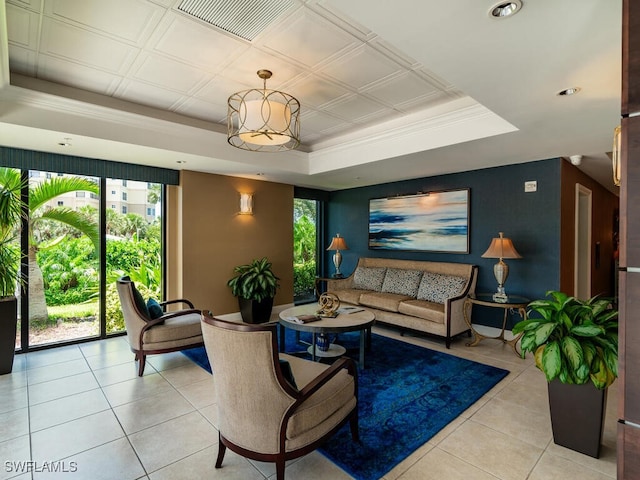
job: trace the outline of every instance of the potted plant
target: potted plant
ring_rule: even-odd
[[[8,175],[6,169],[0,169],[0,375],[11,373],[14,359],[17,325],[17,306],[16,289],[22,287],[22,278],[20,268],[20,250],[15,241],[19,233],[21,219],[25,213],[24,203],[21,199],[21,190],[26,184],[20,176]]]
[[[255,259],[250,263],[245,265],[235,266],[234,271],[237,275],[228,281],[228,285],[232,290],[232,294],[238,298],[239,306],[243,321],[250,323],[260,323],[267,322],[270,318],[271,312],[279,278],[275,276],[272,270],[272,265],[265,257],[261,259]]]
[[[513,334],[522,334],[521,347],[523,358],[527,352],[533,352],[536,366],[545,374],[547,381],[553,434],[555,443],[588,455],[598,459],[603,429],[607,387],[611,385],[617,376],[618,352],[618,312],[611,307],[611,300],[597,297],[584,301],[557,291],[549,291],[546,298],[531,302],[528,308],[540,315],[520,322],[513,327]]]

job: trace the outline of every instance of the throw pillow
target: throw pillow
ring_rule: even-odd
[[[281,371],[285,379],[293,388],[297,390],[298,388],[296,384],[290,364],[287,360],[279,359]]]
[[[153,298],[149,298],[147,301],[147,306],[149,313],[149,315],[152,320],[156,319],[160,317],[164,314],[164,312],[161,306],[158,301]]]
[[[422,276],[423,272],[416,270],[409,270],[388,268],[386,273],[382,287],[382,292],[391,293],[416,297]]]
[[[458,276],[428,272],[424,272],[417,294],[417,299],[443,304],[450,298],[459,295],[467,282],[466,278]]]
[[[381,290],[387,268],[381,267],[358,267],[354,273],[354,288],[359,289],[378,291],[382,291]]]
[[[143,297],[140,292],[136,288],[133,282],[131,284],[135,303],[138,309],[147,319],[151,319],[147,305]]]

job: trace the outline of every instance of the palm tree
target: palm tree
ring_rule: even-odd
[[[21,201],[21,190],[26,182],[23,182],[21,176],[8,174],[9,169],[0,169],[0,297],[11,296],[16,292],[16,285],[21,284],[19,256],[15,242],[23,213],[23,205]]]
[[[29,250],[28,254],[29,266],[29,320],[46,320],[48,315],[44,290],[44,283],[42,273],[37,263],[37,253],[40,247],[36,233],[40,222],[47,220],[61,223],[76,229],[90,238],[96,249],[98,249],[100,236],[97,222],[79,212],[63,206],[50,207],[45,204],[51,200],[63,194],[78,191],[86,191],[99,195],[99,186],[91,180],[78,177],[54,177],[34,186],[30,186],[29,197]],[[0,168],[0,182],[4,185],[20,179],[20,171],[6,168]],[[50,245],[61,243],[63,236],[46,243]]]

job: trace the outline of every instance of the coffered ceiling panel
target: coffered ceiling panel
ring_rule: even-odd
[[[7,26],[8,39],[14,44],[35,50],[37,47],[37,40],[39,24],[39,14],[18,8],[12,5],[7,5],[7,13],[15,20]]]
[[[378,83],[366,89],[362,90],[367,95],[376,99],[399,110],[405,110],[425,104],[435,98],[447,98],[446,94],[441,90],[422,79],[414,73],[410,72],[406,72],[401,75]]]
[[[206,84],[199,89],[194,93],[194,97],[205,101],[211,103],[224,106],[226,108],[228,97],[237,90],[242,90],[257,87],[260,85],[251,86],[245,83],[240,84],[236,81],[221,75],[218,76],[214,77]],[[256,75],[256,80],[260,80],[259,79]]]
[[[226,34],[220,33],[210,26],[206,26],[200,22],[189,19],[180,14],[170,13],[167,22],[162,24],[150,41],[153,49],[157,51],[202,68],[211,72],[220,71],[230,60],[238,57],[244,49],[249,48],[247,44],[232,38]]]
[[[339,58],[319,70],[322,73],[334,78],[347,85],[357,90],[361,89],[369,85],[400,74],[402,70],[399,65],[367,45],[363,45]]]
[[[216,104],[211,103],[192,97],[190,97],[181,102],[179,102],[174,110],[178,113],[203,120],[216,123],[224,123],[227,115],[227,109],[226,105]]]
[[[163,10],[143,0],[51,0],[45,3],[45,14],[54,17],[61,21],[68,21],[82,27],[95,30],[107,36],[113,37],[140,46],[156,26]]]
[[[274,52],[278,52],[293,60],[309,67],[316,66],[321,63],[325,62],[350,48],[355,48],[358,43],[355,38],[331,23],[317,16],[313,17],[309,11],[301,9],[281,24],[274,28],[272,34],[263,42],[265,47]]]
[[[173,90],[184,94],[188,94],[205,83],[208,78],[206,72],[168,58],[157,55],[152,55],[144,53],[138,60],[132,69],[133,72],[132,77],[138,80],[161,87]]]
[[[67,85],[84,90],[98,92],[105,95],[111,95],[122,79],[122,77],[105,72],[101,72],[98,76],[94,69],[85,66],[49,56],[41,55],[38,64],[38,76],[42,78],[47,78],[49,81]]]
[[[59,57],[113,73],[123,73],[133,60],[138,51],[131,49],[125,44],[80,28],[45,17],[42,26],[42,36],[40,42],[40,52]]]
[[[12,4],[28,9],[32,10],[36,12],[42,12],[42,4],[43,0],[8,0],[7,4]]]
[[[392,110],[376,102],[370,101],[363,97],[354,95],[348,97],[340,100],[325,107],[324,110],[350,122],[359,123],[363,122],[367,120],[372,120],[383,116],[391,114]]]
[[[349,96],[349,90],[314,74],[309,74],[288,86],[288,92],[302,102],[303,108],[307,107],[312,108],[321,109],[327,104],[339,98]]]
[[[183,98],[182,94],[145,83],[139,82],[132,80],[125,80],[116,91],[114,96],[133,103],[137,103],[161,109],[171,109],[171,107]]]
[[[12,72],[21,74],[33,77],[37,76],[37,71],[36,67],[37,63],[37,55],[35,51],[29,50],[16,46],[9,46],[9,65]]]
[[[267,82],[267,87],[273,89],[279,90],[285,85],[289,84],[297,77],[306,72],[302,67],[287,61],[279,57],[254,47],[245,51],[224,68],[221,73],[227,78],[242,79],[243,83],[251,86],[247,88],[262,88],[263,82],[257,75],[257,71],[261,69],[267,69],[272,71],[273,75]],[[228,93],[238,90],[237,87]]]

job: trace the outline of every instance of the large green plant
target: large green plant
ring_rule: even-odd
[[[15,294],[16,286],[22,282],[22,278],[20,274],[20,251],[16,242],[20,226],[20,221],[26,213],[26,208],[21,199],[21,191],[26,185],[17,171],[6,168],[0,168],[0,297],[11,296]]]
[[[267,298],[271,298],[275,296],[279,278],[275,276],[272,270],[272,265],[265,257],[261,259],[255,259],[250,263],[245,265],[235,266],[234,271],[237,275],[228,281],[228,286],[231,287],[233,295],[239,297],[260,302]]]
[[[534,352],[536,366],[543,372],[549,382],[557,378],[561,383],[576,384],[584,384],[590,380],[599,389],[603,389],[611,385],[617,376],[618,348],[618,311],[611,308],[611,300],[597,297],[584,301],[557,291],[548,291],[546,299],[535,300],[529,304],[529,308],[541,316],[537,318],[532,318],[517,323],[512,330],[514,334],[522,333],[521,346],[523,356],[528,352]]]

